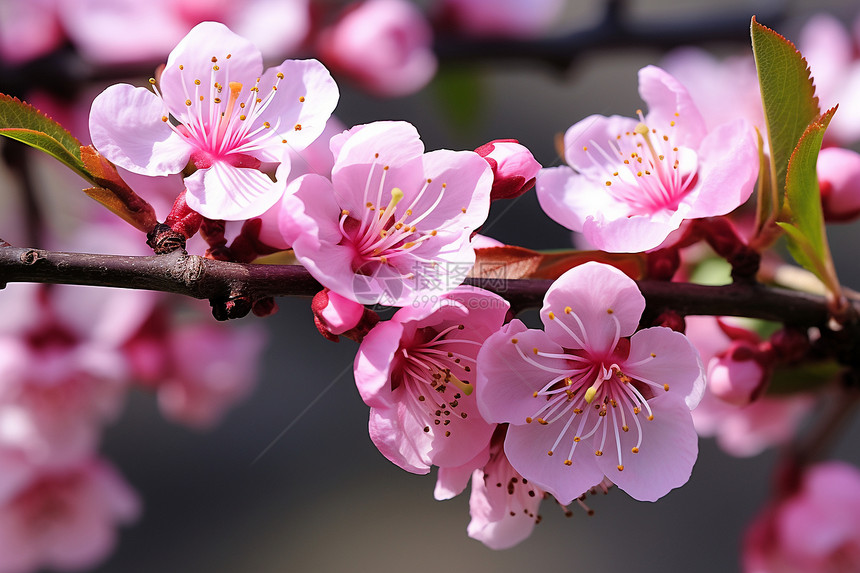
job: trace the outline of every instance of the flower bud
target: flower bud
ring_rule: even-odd
[[[491,193],[491,201],[516,198],[532,188],[535,182],[535,178],[541,167],[527,148],[514,139],[501,139],[492,141],[479,147],[474,151],[486,159],[492,168],[494,177]]]
[[[315,324],[320,333],[326,338],[335,342],[339,341],[339,335],[345,336],[360,343],[364,336],[379,320],[378,315],[361,304],[341,296],[326,288],[315,295],[311,304]]]
[[[708,387],[713,394],[725,402],[738,406],[744,406],[755,400],[763,391],[768,378],[768,373],[762,362],[764,358],[756,347],[740,341],[735,341],[726,352],[711,359],[708,365]]]
[[[820,151],[817,164],[817,171],[821,192],[822,207],[825,219],[829,222],[847,222],[860,216],[860,154],[850,150],[839,148],[825,148]]]

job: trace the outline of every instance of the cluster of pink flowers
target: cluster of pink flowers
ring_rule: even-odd
[[[426,150],[416,127],[404,121],[380,121],[347,127],[332,117],[340,92],[327,67],[315,59],[287,60],[264,71],[263,60],[309,41],[308,0],[282,3],[281,13],[298,16],[280,42],[264,30],[249,40],[241,34],[248,18],[271,3],[249,0],[245,12],[219,5],[218,22],[205,20],[214,8],[186,0],[162,22],[165,38],[183,34],[149,87],[113,84],[93,99],[87,127],[95,149],[116,166],[160,183],[170,176],[168,227],[186,238],[208,258],[246,263],[287,250],[323,286],[311,304],[315,327],[328,339],[350,338],[359,344],[353,367],[357,390],[369,409],[368,435],[383,456],[405,471],[424,475],[437,468],[436,499],[451,499],[471,485],[469,535],[496,550],[511,547],[531,535],[543,500],[552,498],[565,509],[591,492],[616,487],[638,501],[655,501],[688,482],[698,455],[698,436],[713,436],[730,455],[749,456],[793,438],[813,399],[803,393],[779,398],[767,394],[775,370],[808,358],[811,334],[787,329],[766,337],[720,317],[647,317],[645,296],[628,273],[602,262],[579,260],[554,274],[539,313],[540,328],[528,328],[502,296],[465,284],[482,253],[508,248],[479,235],[495,200],[515,199],[533,187],[545,214],[603,252],[644,254],[688,248],[696,221],[731,215],[751,197],[760,169],[756,130],[764,125],[747,59],[720,63],[689,50],[639,70],[639,94],[648,108],[632,117],[591,115],[566,129],[562,165],[544,169],[516,139],[495,140],[472,151]],[[101,431],[117,415],[132,384],[153,391],[165,417],[196,427],[209,427],[250,390],[263,340],[258,331],[235,332],[175,321],[162,298],[120,291],[106,295],[69,287],[9,285],[0,299],[0,473],[0,571],[87,567],[105,556],[115,541],[115,526],[136,520],[140,501],[116,470],[97,455]],[[765,511],[747,535],[748,572],[837,570],[858,565],[856,470],[834,463],[807,468]],[[319,30],[317,51],[328,67],[379,95],[402,95],[420,89],[436,71],[431,22],[415,5],[399,0],[368,0],[350,7]],[[563,6],[556,0],[537,2],[525,13],[523,3],[446,0],[437,6],[438,20],[479,35],[527,37],[549,27]],[[830,146],[818,158],[823,210],[829,221],[860,216],[860,154]],[[828,46],[808,49],[815,60],[831,48],[847,67],[854,56],[832,21],[821,20],[810,42],[832,28]],[[116,33],[119,14],[138,14],[144,34],[156,3],[116,2],[103,25]],[[65,25],[89,3],[42,0]],[[99,53],[121,37],[89,37],[79,22],[78,49]],[[849,89],[822,63],[825,99]],[[728,85],[739,105],[728,115],[721,90]],[[857,136],[843,126],[830,144]],[[115,51],[116,60],[153,55]],[[378,307],[397,307],[389,319],[381,320]],[[266,315],[275,305],[268,301],[253,310]],[[851,491],[846,500],[830,494],[831,490]]]

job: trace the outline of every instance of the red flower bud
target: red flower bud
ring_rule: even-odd
[[[520,144],[514,139],[501,139],[492,141],[479,147],[474,151],[486,159],[492,168],[494,177],[491,193],[491,200],[510,199],[520,196],[534,186],[535,178],[541,167],[528,149]]]

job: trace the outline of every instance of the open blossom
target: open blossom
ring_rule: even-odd
[[[483,290],[462,287],[431,302],[402,308],[390,320],[379,323],[364,338],[355,360],[355,380],[362,398],[371,408],[369,425],[370,437],[383,455],[402,468],[413,473],[427,473],[432,465],[443,467],[461,467],[486,449],[494,428],[480,416],[473,392],[475,380],[475,360],[482,342],[502,325],[509,307],[508,303],[499,296]]]
[[[436,72],[437,61],[432,48],[433,32],[425,17],[413,3],[407,0],[367,0],[352,4],[332,27],[323,31],[318,44],[321,59],[337,73],[342,73],[367,90],[381,96],[397,97],[416,92],[427,84]]]
[[[331,180],[310,173],[291,183],[282,203],[281,230],[287,243],[292,244],[296,257],[318,281],[335,293],[360,303],[404,306],[423,296],[434,297],[461,284],[475,261],[474,249],[470,242],[470,234],[483,223],[488,213],[492,171],[486,161],[474,152],[441,150],[426,153],[415,128],[406,122],[378,122],[356,127],[332,139],[331,146],[335,159]]]
[[[548,289],[540,315],[546,331],[528,329],[516,319],[486,341],[478,357],[477,399],[481,412],[488,421],[510,424],[504,448],[511,465],[527,479],[555,496],[563,504],[567,504],[606,477],[636,499],[654,501],[687,481],[697,456],[697,439],[690,413],[704,392],[704,374],[699,354],[682,334],[660,326],[635,332],[646,303],[634,281],[613,267],[591,262],[567,271]]]
[[[303,149],[321,133],[338,99],[338,91],[327,70],[316,60],[289,60],[263,73],[262,56],[253,44],[218,23],[205,22],[193,28],[171,53],[154,92],[124,84],[112,85],[94,100],[90,117],[90,132],[94,146],[112,162],[135,173],[158,176],[182,172],[188,164],[196,170],[185,178],[188,205],[207,218],[237,220],[260,215],[277,202],[283,193],[290,166],[287,151]],[[277,167],[276,181],[263,171],[265,164]]]
[[[829,461],[812,466],[805,471],[797,491],[766,508],[747,531],[744,542],[743,562],[745,573],[846,573],[860,570],[860,471],[852,465],[838,461]]]
[[[46,568],[61,570],[83,570],[94,566],[108,555],[116,542],[116,526],[134,521],[140,512],[140,503],[136,495],[112,466],[101,460],[88,459],[69,467],[33,473],[30,480],[9,496],[0,501],[0,570],[4,573],[25,573]]]
[[[537,191],[541,206],[548,215],[569,229],[583,233],[586,240],[596,248],[613,252],[639,252],[658,247],[684,220],[723,215],[735,209],[749,198],[758,172],[758,152],[752,128],[745,120],[739,119],[709,130],[685,87],[660,68],[648,66],[639,71],[639,92],[649,109],[646,116],[640,110],[638,119],[595,115],[588,117],[569,128],[564,137],[566,166],[544,169],[538,174]]]

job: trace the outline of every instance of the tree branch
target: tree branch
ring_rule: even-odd
[[[216,261],[178,251],[169,254],[148,256],[127,256],[56,252],[11,246],[0,239],[0,288],[11,282],[27,282],[82,285],[161,291],[210,300],[214,307],[240,298],[251,303],[264,297],[283,296],[312,296],[323,288],[302,266],[250,264]],[[645,280],[638,283],[652,313],[672,310],[682,315],[742,316],[782,322],[798,326],[823,326],[829,320],[825,297],[753,284],[713,286]],[[503,280],[494,279],[469,279],[466,284],[487,289],[503,296],[518,310],[540,306],[546,291],[553,282],[548,280]],[[218,318],[230,318],[243,315],[239,313]],[[855,310],[860,311],[860,303],[854,302]]]

